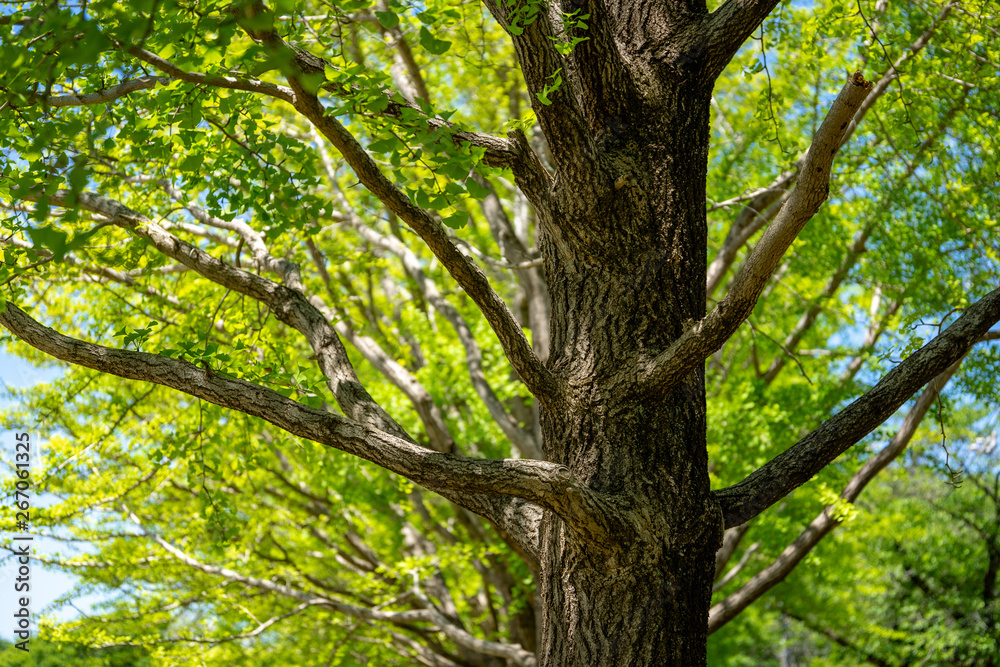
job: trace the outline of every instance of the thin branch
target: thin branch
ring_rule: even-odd
[[[380,234],[362,221],[347,205],[339,191],[338,196],[347,211],[345,221],[366,241],[399,257],[407,273],[416,284],[424,298],[451,324],[466,352],[466,364],[474,388],[492,417],[507,437],[526,458],[543,459],[541,449],[531,433],[521,428],[516,419],[511,416],[497,397],[485,375],[481,350],[467,323],[457,310],[440,292],[434,282],[427,277],[418,256],[397,238]],[[324,149],[320,145],[320,153],[332,182],[333,176],[332,167]]]
[[[505,658],[522,667],[536,667],[537,663],[535,655],[516,644],[506,644],[480,639],[449,622],[435,607],[420,588],[417,573],[414,571],[412,592],[415,597],[422,602],[428,613],[444,634],[457,644],[483,654]]]
[[[272,626],[280,622],[303,612],[310,607],[325,606],[322,600],[317,599],[307,601],[302,603],[288,612],[271,618],[259,624],[256,628],[247,632],[223,637],[201,637],[187,636],[169,637],[139,641],[133,641],[111,642],[98,645],[94,647],[100,649],[121,646],[149,646],[178,643],[189,643],[209,645],[217,645],[230,642],[253,638],[259,635]]]
[[[825,507],[809,525],[771,564],[755,575],[738,590],[710,609],[709,633],[713,632],[737,616],[744,609],[785,578],[822,539],[840,524],[834,506]],[[843,501],[853,503],[868,483],[906,448],[920,423],[948,381],[957,370],[961,362],[960,358],[933,380],[917,400],[890,443],[877,454],[873,456],[853,475],[840,496]]]
[[[479,308],[495,332],[513,368],[529,390],[543,402],[559,400],[563,390],[561,381],[545,368],[532,351],[526,337],[505,303],[493,289],[485,275],[474,262],[460,252],[451,240],[443,224],[427,211],[416,205],[381,172],[380,168],[354,137],[334,116],[330,115],[315,94],[304,89],[300,77],[304,74],[324,71],[325,61],[285,43],[272,25],[262,29],[256,23],[252,28],[245,24],[245,19],[258,17],[266,12],[264,4],[257,2],[241,8],[244,29],[251,37],[279,53],[291,53],[296,71],[287,77],[294,91],[294,105],[342,154],[361,182],[393,212],[408,224],[423,240]],[[514,141],[518,146],[526,142]]]
[[[531,433],[522,428],[503,406],[486,378],[481,350],[467,323],[454,306],[442,296],[435,284],[425,275],[418,256],[395,237],[383,236],[352,216],[349,223],[365,240],[394,254],[402,260],[405,268],[420,289],[425,299],[451,324],[466,352],[466,363],[474,388],[493,419],[512,443],[528,458],[543,459],[541,449]]]
[[[712,586],[712,592],[714,593],[722,589],[740,573],[747,563],[752,555],[760,548],[760,542],[755,542],[748,548],[738,563],[717,582]]]
[[[817,626],[803,617],[784,611],[785,615],[801,623],[808,629],[812,631],[823,635],[835,643],[856,653],[863,658],[865,661],[878,667],[891,667],[890,663],[885,661],[873,654],[866,651],[829,628]]]
[[[792,187],[798,175],[798,168],[785,172],[773,181],[770,187],[754,197],[737,215],[721,247],[706,271],[706,297],[711,298],[721,283],[723,277],[735,260],[739,251],[759,230],[772,221],[792,193],[790,189],[782,189]]]
[[[713,80],[718,76],[743,44],[777,5],[780,0],[728,0],[724,4],[703,19],[699,30],[703,37],[707,54],[707,76]]]
[[[715,572],[714,580],[718,580],[723,575],[725,567],[735,552],[742,539],[750,527],[750,523],[746,523],[725,530],[722,544],[716,554],[714,573]]]
[[[437,451],[450,453],[454,451],[455,444],[439,408],[428,391],[418,379],[404,367],[393,359],[373,338],[356,333],[347,318],[335,322],[334,327],[338,334],[358,350],[373,367],[409,398],[421,420],[433,448]],[[310,238],[306,244],[315,265],[328,289],[332,291],[331,279],[325,268],[325,258]],[[333,318],[334,313],[328,313],[321,307],[321,311],[328,320]]]
[[[137,47],[131,47],[126,50],[131,55],[148,64],[172,78],[191,83],[213,87],[247,91],[262,94],[294,104],[296,96],[290,88],[252,78],[226,76],[187,71],[175,65],[169,61],[147,50]]]
[[[823,309],[825,303],[834,296],[864,252],[868,240],[876,230],[880,217],[870,216],[862,228],[857,232],[837,270],[832,274],[821,293],[800,318],[793,329],[786,337],[783,345],[790,350],[795,350],[806,334],[816,322]],[[907,168],[897,181],[903,184],[914,175],[922,162],[922,158],[944,133],[952,119],[964,105],[966,96],[964,94],[942,117],[934,132],[923,141],[914,153],[914,159],[907,160]],[[771,384],[781,371],[786,361],[786,357],[776,356],[765,373],[765,384]],[[880,202],[879,206],[888,206],[895,188],[891,188]]]
[[[34,95],[31,99],[30,104],[41,103],[49,107],[57,108],[83,106],[107,103],[137,91],[154,89],[157,84],[164,86],[170,82],[170,78],[162,77],[147,76],[134,79],[126,80],[115,86],[92,93],[80,94],[48,95],[50,96]]]
[[[363,184],[393,212],[408,224],[423,240],[458,283],[477,305],[496,334],[513,368],[527,388],[543,403],[561,400],[563,389],[562,382],[541,364],[503,299],[494,291],[486,276],[478,266],[461,252],[450,239],[444,225],[427,211],[412,203],[408,197],[389,181],[369,155],[335,117],[328,114],[316,96],[305,92],[294,76],[291,81],[298,94],[297,107],[342,154]]]
[[[274,270],[279,271],[291,285],[287,287],[252,273],[236,268],[177,238],[145,216],[108,197],[81,191],[77,196],[76,205],[85,210],[100,213],[115,225],[132,231],[149,242],[162,253],[184,264],[210,280],[229,289],[261,301],[273,311],[278,319],[302,333],[316,354],[317,360],[340,407],[351,418],[397,437],[410,440],[409,436],[372,398],[361,384],[337,334],[330,324],[302,293],[297,267],[289,262],[275,262]],[[66,206],[70,195],[68,191],[58,190],[50,196],[50,203],[57,206]],[[263,247],[261,261],[271,257]],[[30,200],[34,195],[17,195]]]

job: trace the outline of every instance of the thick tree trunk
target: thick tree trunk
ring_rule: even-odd
[[[619,523],[611,545],[598,545],[574,532],[551,512],[543,523],[540,591],[544,612],[539,664],[552,667],[704,665],[714,560],[722,535],[722,515],[710,495],[706,446],[704,371],[700,367],[664,398],[652,401],[639,398],[632,378],[621,376],[621,369],[663,350],[688,326],[704,317],[706,261],[705,178],[707,164],[709,92],[689,89],[653,107],[643,101],[624,118],[594,114],[592,126],[600,151],[598,161],[609,188],[595,188],[594,173],[558,173],[554,201],[544,218],[542,243],[553,310],[549,367],[570,380],[571,397],[564,409],[543,412],[545,458],[566,466],[593,489],[614,497],[627,520]]]

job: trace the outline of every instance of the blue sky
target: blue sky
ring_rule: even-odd
[[[31,610],[36,616],[58,597],[71,589],[75,578],[57,570],[33,561],[31,573]],[[50,381],[61,373],[57,368],[36,368],[25,361],[0,351],[0,383],[7,386],[23,388]],[[17,595],[14,590],[15,564],[2,556],[7,552],[0,552],[0,619],[11,620]],[[0,460],[8,461],[13,453],[13,432],[0,429],[0,446],[3,450]],[[4,529],[0,537],[5,547],[10,546],[10,536],[8,519],[12,498],[4,497]],[[55,550],[58,544],[51,540],[36,540],[32,544],[33,554],[43,554]],[[85,611],[102,598],[98,596],[89,596],[74,603],[77,607]],[[0,621],[0,639],[13,640],[11,623]],[[74,618],[78,613],[70,607],[58,615],[62,619]],[[45,506],[45,499],[33,497],[31,502],[33,508]],[[0,474],[4,477],[10,474],[10,470],[5,463],[0,465]],[[10,401],[0,396],[0,409],[10,406]],[[41,452],[44,457],[45,442],[39,442]]]

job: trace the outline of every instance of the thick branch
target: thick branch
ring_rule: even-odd
[[[867,95],[872,85],[858,72],[852,76],[834,102],[829,113],[817,132],[803,161],[803,168],[796,187],[743,266],[729,293],[703,320],[687,330],[665,351],[639,365],[638,379],[640,391],[661,394],[675,386],[694,368],[722,346],[752,311],[764,288],[785,252],[805,225],[818,210],[827,197],[833,159],[841,144],[841,139],[854,114]]]
[[[558,169],[579,167],[582,161],[595,154],[595,148],[578,102],[573,93],[573,87],[564,83],[558,90],[548,94],[549,104],[543,103],[538,95],[543,95],[547,85],[551,86],[566,64],[555,46],[557,36],[543,2],[534,6],[538,11],[530,25],[523,25],[525,3],[511,3],[504,0],[484,0],[484,4],[500,25],[510,34],[527,87],[531,95],[531,103],[550,148],[553,160]]]
[[[513,368],[529,390],[543,402],[554,400],[561,394],[561,384],[541,363],[531,349],[526,337],[505,303],[493,289],[484,273],[452,243],[442,223],[416,205],[387,179],[378,166],[356,140],[336,118],[327,114],[317,97],[304,91],[293,77],[292,81],[298,96],[297,107],[338,150],[342,154],[363,184],[393,212],[408,224],[423,240],[479,308],[497,335]]]
[[[793,446],[764,465],[737,485],[714,492],[723,509],[726,526],[734,526],[746,522],[805,482],[887,419],[918,389],[958,360],[1000,319],[1000,287],[967,309],[951,326],[887,374],[875,387]]]
[[[522,459],[470,459],[435,452],[379,430],[332,413],[313,409],[285,397],[270,389],[205,369],[185,361],[147,353],[110,348],[67,337],[41,325],[12,303],[7,301],[5,312],[0,313],[0,323],[19,339],[58,359],[128,379],[151,382],[172,388],[221,406],[261,418],[293,434],[366,459],[446,497],[494,520],[501,518],[509,503],[494,505],[492,513],[482,503],[468,502],[464,494],[508,495],[538,503],[563,517],[570,525],[588,533],[601,532],[592,516],[603,501],[576,480],[566,468],[552,463]]]
[[[706,17],[701,29],[707,44],[707,75],[712,81],[718,76],[743,44],[777,5],[779,0],[729,0]]]

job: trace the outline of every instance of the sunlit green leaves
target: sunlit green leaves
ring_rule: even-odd
[[[375,14],[381,26],[387,29],[395,28],[399,23],[399,17],[394,11],[376,11]]]
[[[434,55],[441,55],[445,53],[450,49],[451,45],[450,41],[438,39],[428,30],[426,26],[421,26],[419,33],[419,42],[428,52]]]

